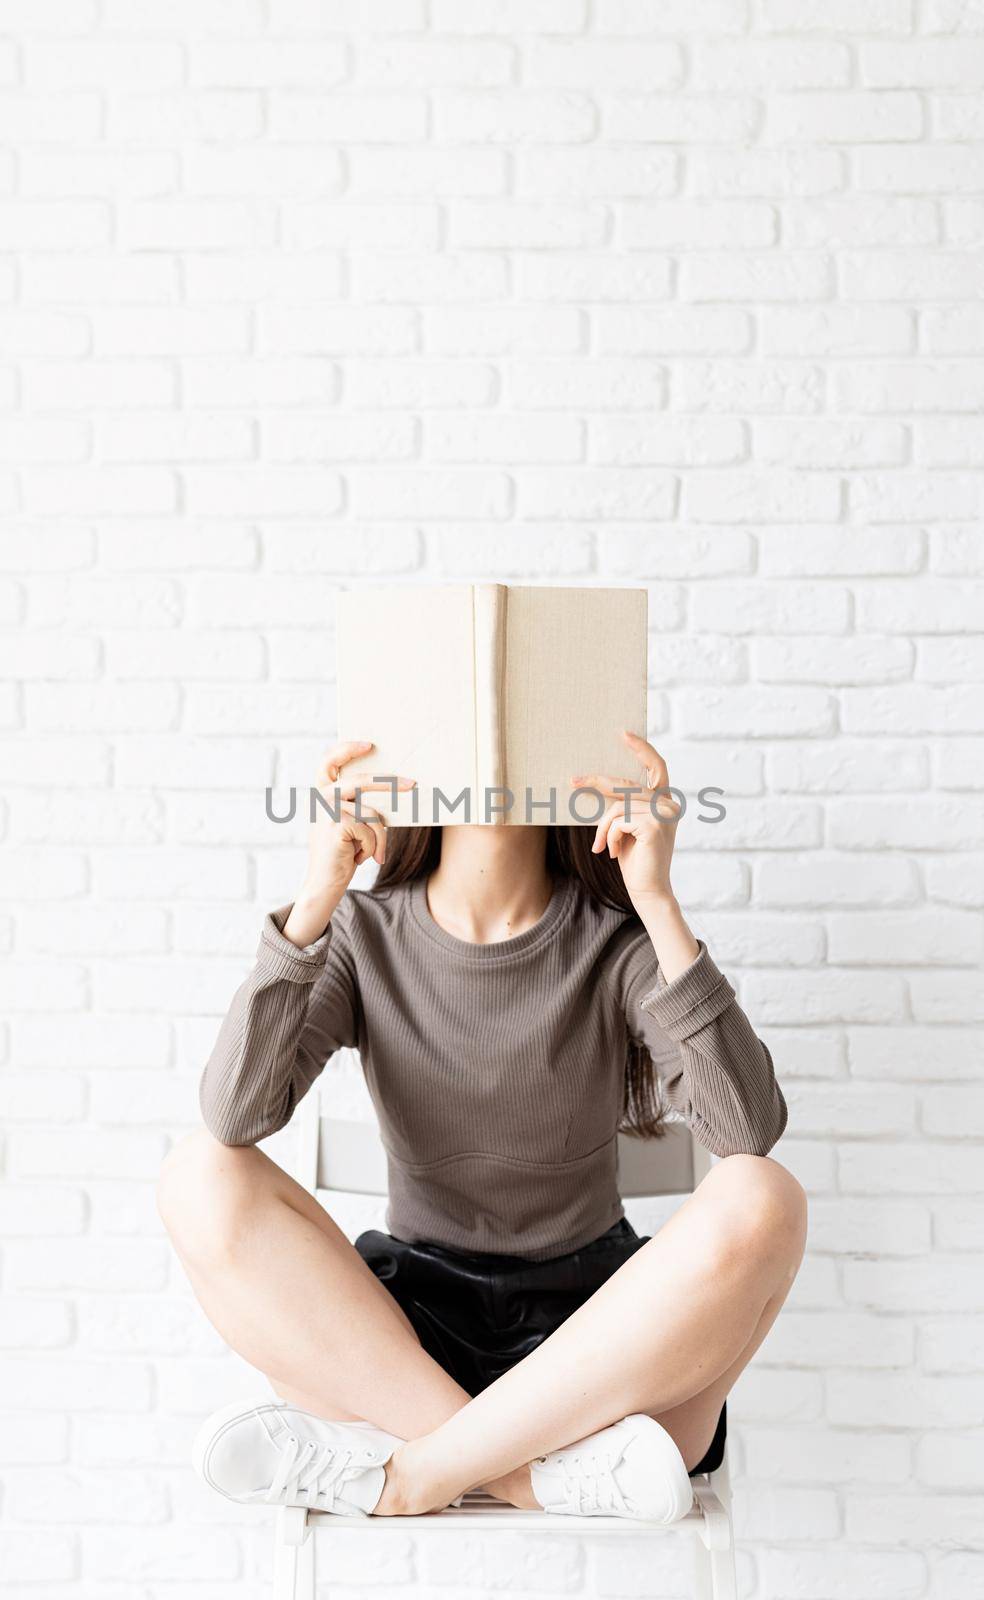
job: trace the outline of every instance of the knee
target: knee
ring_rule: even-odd
[[[252,1148],[224,1146],[205,1130],[200,1128],[180,1141],[164,1160],[157,1183],[157,1206],[165,1228],[182,1255],[198,1260],[213,1259],[232,1252],[256,1191],[256,1153]]]
[[[785,1260],[798,1268],[805,1247],[807,1220],[807,1199],[803,1188],[788,1170],[770,1157],[739,1154],[725,1158],[713,1167],[705,1182],[713,1187],[714,1196],[718,1200],[731,1246],[739,1245],[743,1253],[751,1252]]]

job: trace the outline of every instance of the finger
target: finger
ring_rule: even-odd
[[[366,860],[375,859],[381,864],[380,852],[385,855],[385,830],[381,822],[372,823],[350,819],[347,828],[349,838],[356,844],[355,864],[359,865]]]
[[[354,799],[357,792],[392,792],[393,785],[391,781],[373,781],[372,775],[360,773],[349,775],[339,783],[339,790],[342,799],[349,800]],[[416,786],[416,779],[401,777],[396,780],[396,789],[401,792],[411,789]]]
[[[324,753],[318,775],[324,774],[329,775],[327,781],[335,782],[342,767],[358,756],[363,755],[375,747],[373,741],[345,741],[332,746]]]
[[[607,846],[609,831],[613,824],[623,816],[624,804],[620,801],[608,807],[608,808],[599,820],[592,846],[592,853],[602,853]]]
[[[625,837],[634,836],[634,830],[632,824],[618,818],[612,824],[608,832],[608,849],[610,857],[618,859],[620,852],[621,842]]]
[[[666,764],[663,758],[653,745],[640,735],[625,729],[621,736],[646,769],[647,785],[652,788],[660,788],[667,787],[669,782]]]
[[[627,790],[640,793],[644,793],[645,785],[637,778],[619,778],[604,774],[580,775],[571,779],[572,786],[578,788],[591,788],[608,797],[618,797],[622,791]]]

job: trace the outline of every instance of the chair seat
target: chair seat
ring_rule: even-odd
[[[460,1505],[411,1517],[349,1517],[315,1511],[297,1513],[312,1531],[324,1528],[355,1528],[376,1533],[386,1529],[406,1532],[408,1527],[425,1528],[428,1533],[439,1530],[480,1531],[500,1530],[543,1533],[607,1535],[614,1534],[624,1536],[635,1529],[648,1534],[678,1532],[697,1536],[709,1548],[715,1547],[716,1513],[724,1517],[724,1509],[713,1491],[702,1484],[695,1484],[696,1498],[694,1506],[685,1518],[670,1526],[609,1516],[569,1516],[513,1507],[479,1490],[466,1493]]]

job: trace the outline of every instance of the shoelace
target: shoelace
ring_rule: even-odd
[[[614,1476],[614,1469],[621,1456],[604,1456],[590,1467],[582,1467],[579,1454],[560,1459],[563,1480],[562,1487],[566,1505],[572,1515],[592,1515],[600,1512],[625,1513],[629,1508]]]
[[[282,1442],[277,1466],[266,1499],[272,1503],[284,1503],[304,1497],[309,1505],[319,1504],[319,1508],[333,1511],[339,1486],[353,1475],[349,1470],[353,1454],[351,1449],[341,1450],[327,1444],[319,1444],[309,1440],[302,1445],[292,1433]]]

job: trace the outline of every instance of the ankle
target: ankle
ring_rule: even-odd
[[[516,1469],[490,1482],[484,1486],[487,1493],[498,1499],[519,1509],[529,1510],[540,1509],[540,1503],[533,1492],[529,1465]]]

